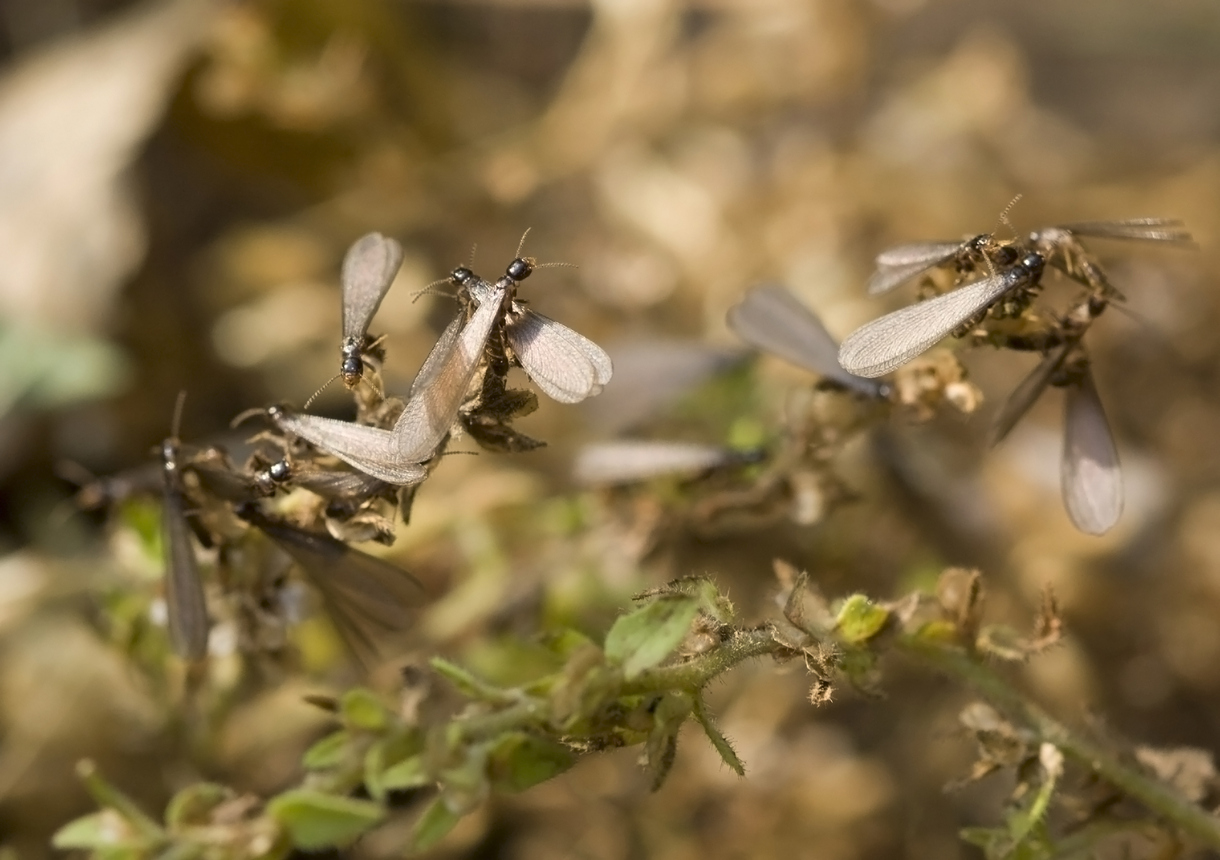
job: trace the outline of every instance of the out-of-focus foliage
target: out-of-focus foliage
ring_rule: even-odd
[[[517,796],[497,796],[458,822],[431,806],[439,856],[495,852],[533,857],[970,856],[957,831],[994,854],[1043,850],[1046,798],[1073,778],[1004,719],[961,721],[1002,775],[942,794],[972,769],[958,720],[963,693],[918,671],[880,672],[869,655],[886,607],[864,599],[930,584],[946,563],[984,567],[997,626],[983,626],[959,582],[945,638],[994,657],[1034,657],[1014,670],[1025,688],[1072,724],[1099,713],[1113,733],[1147,742],[1151,772],[1195,774],[1191,800],[1214,802],[1214,784],[1152,747],[1214,747],[1220,657],[1220,453],[1218,263],[1220,26],[1206,0],[1167,4],[917,0],[752,0],[748,2],[317,0],[133,3],[92,0],[1,0],[0,341],[6,380],[0,387],[0,636],[0,813],[8,847],[39,857],[64,823],[96,809],[73,770],[86,757],[149,820],[102,811],[94,826],[140,838],[209,820],[246,821],[260,798],[279,797],[277,827],[320,820],[300,763],[323,759],[334,716],[301,701],[356,685],[337,638],[299,590],[301,623],[268,633],[266,661],[243,658],[232,618],[218,617],[207,670],[189,672],[166,654],[155,510],[134,501],[105,522],[69,514],[72,485],[137,464],[168,431],[177,391],[189,390],[182,438],[213,442],[240,410],[285,399],[299,405],[338,370],[340,256],[355,237],[376,229],[403,242],[407,259],[373,326],[386,336],[388,390],[402,393],[453,310],[448,297],[411,295],[469,258],[484,276],[501,272],[528,227],[525,253],[578,266],[538,271],[523,290],[533,305],[610,348],[619,371],[604,395],[576,411],[545,402],[520,427],[549,446],[528,454],[444,458],[389,554],[439,596],[418,624],[413,665],[437,656],[508,689],[544,675],[550,657],[536,634],[568,627],[617,649],[625,672],[669,652],[616,619],[631,594],[692,573],[711,576],[744,621],[774,616],[771,559],[790,558],[828,594],[846,594],[842,651],[805,654],[811,669],[845,659],[860,689],[812,687],[806,673],[749,662],[706,691],[722,746],[685,742],[660,792],[634,751],[599,754]],[[1005,230],[996,216],[1017,192],[1025,196],[1009,216],[1019,232],[1073,220],[1159,215],[1183,218],[1200,244],[1197,252],[1102,247],[1107,270],[1138,320],[1108,314],[1089,335],[1095,374],[1121,449],[1128,503],[1119,527],[1100,540],[1075,533],[1058,502],[1059,393],[1051,391],[998,451],[985,452],[987,416],[1034,364],[983,349],[963,358],[986,402],[915,427],[905,414],[878,433],[815,440],[834,462],[834,484],[806,462],[731,528],[701,528],[705,486],[663,481],[638,491],[576,492],[566,470],[578,443],[621,433],[779,449],[812,413],[821,427],[853,427],[842,400],[809,391],[810,376],[767,356],[722,375],[735,347],[722,319],[747,286],[762,278],[784,282],[840,336],[892,306],[863,293],[875,253],[900,242]],[[392,812],[350,851],[397,857],[423,802],[383,785]],[[706,353],[673,361],[687,381],[624,371],[640,348],[696,341]],[[382,821],[376,784],[328,810],[332,822]],[[1069,635],[1012,635],[1006,624],[1029,616],[1063,619]],[[1109,837],[1145,854],[1165,846],[1136,827]],[[664,605],[644,627],[677,630],[686,615]],[[341,414],[343,388],[332,384],[313,408]],[[401,662],[366,681],[389,699]],[[1091,809],[1066,806],[1052,825],[1086,820]],[[1039,610],[1045,585],[1053,584],[1060,612]],[[298,830],[298,845],[345,841]],[[259,850],[283,849],[269,826]],[[451,705],[419,717],[442,725]]]

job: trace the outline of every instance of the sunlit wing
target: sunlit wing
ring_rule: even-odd
[[[765,285],[749,290],[739,303],[730,308],[727,315],[727,324],[744,341],[760,349],[774,354],[798,366],[826,377],[845,387],[871,397],[880,397],[885,386],[872,380],[849,373],[840,366],[838,359],[838,346],[819,318],[786,289],[778,285]]]
[[[1061,488],[1066,509],[1072,522],[1080,531],[1095,535],[1104,534],[1118,521],[1123,508],[1124,498],[1121,469],[1116,446],[1106,416],[1091,375],[1086,369],[1079,381],[1067,387],[1065,405],[1064,443],[1061,466]]]

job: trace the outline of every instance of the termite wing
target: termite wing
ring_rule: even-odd
[[[1070,341],[1048,354],[1018,386],[1005,404],[992,429],[991,438],[993,446],[1003,439],[1050,384],[1065,388],[1064,438],[1061,465],[1061,493],[1070,519],[1078,530],[1091,535],[1104,534],[1116,523],[1122,511],[1124,498],[1120,463],[1112,433],[1093,380],[1087,355],[1073,354],[1078,348],[1078,342]]]
[[[864,325],[844,340],[838,355],[840,365],[848,372],[870,378],[879,377],[903,365],[932,347],[966,321],[986,310],[1008,293],[1037,283],[1043,271],[1044,259],[1040,253],[1029,252],[1009,268],[995,275],[899,310]]]
[[[1078,237],[1160,242],[1180,246],[1193,246],[1192,235],[1184,229],[1181,220],[1158,218],[1141,218],[1118,221],[1083,222],[1046,228],[1030,233],[1029,243],[1044,256],[1046,260],[1069,276],[1111,298],[1119,296],[1098,263],[1079,241]]]
[[[362,354],[366,348],[366,339],[368,328],[402,263],[404,251],[399,243],[378,233],[369,233],[357,240],[346,253],[341,269],[342,299],[342,333],[340,373],[346,386],[352,389],[362,378],[364,365]]]
[[[959,268],[972,267],[988,259],[995,265],[1006,266],[1016,261],[1018,253],[1014,247],[997,242],[991,234],[980,234],[963,241],[914,243],[891,248],[878,255],[875,260],[876,269],[868,283],[868,294],[879,295],[890,291],[904,283],[934,268],[954,262]]]
[[[527,375],[547,396],[561,403],[576,403],[599,393],[612,377],[613,369],[610,358],[600,346],[563,324],[530,309],[522,302],[515,299],[515,290],[534,270],[536,263],[530,258],[518,257],[509,264],[504,275],[494,284],[488,283],[466,267],[457,267],[449,277],[453,284],[481,306],[493,292],[502,291],[506,294],[503,326],[506,340],[515,358]]]
[[[390,563],[354,549],[329,535],[305,529],[285,520],[265,513],[257,505],[251,504],[237,508],[237,515],[259,529],[294,560],[322,596],[327,610],[338,631],[353,652],[367,665],[379,655],[379,640],[408,629],[417,612],[427,602],[427,595],[422,585],[409,573]]]
[[[636,440],[621,440],[595,443],[584,446],[578,454],[573,466],[573,477],[578,483],[586,485],[609,485],[633,483],[671,475],[698,475],[720,467],[757,462],[762,458],[758,451],[741,451],[720,446],[683,442]]]
[[[186,499],[179,456],[179,444],[176,433],[162,442],[163,497],[162,530],[166,569],[165,578],[165,594],[170,640],[175,653],[187,660],[195,661],[206,657],[210,624],[202,580],[188,524]]]
[[[1104,534],[1115,524],[1121,515],[1124,499],[1121,469],[1115,442],[1087,362],[1074,370],[1066,386],[1063,451],[1061,465],[1061,489],[1066,509],[1072,522],[1080,531],[1094,535]]]
[[[431,352],[419,374],[423,384],[417,381],[401,414],[391,430],[305,414],[291,413],[278,406],[268,410],[268,414],[281,430],[296,436],[341,459],[365,474],[398,486],[417,484],[427,476],[426,462],[433,457],[454,423],[473,376],[479,365],[486,342],[499,316],[504,289],[494,289],[485,295],[464,326],[450,325]]]
[[[887,384],[847,372],[839,363],[837,355],[839,347],[818,317],[781,285],[770,284],[752,288],[727,314],[727,324],[741,339],[757,348],[774,354],[800,367],[821,375],[841,387],[874,399],[885,399],[891,391]]]

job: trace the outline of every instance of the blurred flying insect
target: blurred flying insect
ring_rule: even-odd
[[[887,399],[892,391],[888,384],[848,372],[840,364],[838,358],[839,347],[818,317],[782,285],[768,284],[753,288],[727,312],[727,324],[744,341],[759,349],[776,355],[798,366],[822,376],[835,385],[873,399]]]
[[[384,297],[392,284],[403,261],[404,251],[398,242],[374,231],[358,239],[347,251],[341,268],[342,302],[342,333],[340,374],[347,388],[354,388],[362,379],[365,366],[364,356],[372,346],[368,341],[367,331]]]
[[[1105,534],[1117,521],[1123,509],[1123,490],[1121,470],[1116,445],[1091,373],[1090,362],[1074,339],[1050,352],[1018,386],[1005,404],[992,429],[992,445],[1002,441],[1048,386],[1065,388],[1064,440],[1061,464],[1061,490],[1066,510],[1075,527],[1085,533],[1095,535]]]
[[[991,276],[919,303],[898,310],[862,326],[845,339],[838,353],[839,364],[850,373],[870,378],[876,378],[896,369],[929,349],[964,323],[976,317],[1018,290],[1038,286],[1044,267],[1044,256],[1031,250],[1009,267]]]
[[[448,326],[426,359],[400,416],[391,430],[290,411],[274,406],[267,413],[280,429],[302,439],[346,462],[361,472],[388,483],[400,486],[421,483],[428,475],[426,463],[433,458],[454,424],[473,377],[479,366],[487,340],[498,318],[506,291],[498,286],[474,298],[479,305],[463,326],[460,317]]]
[[[163,441],[161,451],[163,486],[162,534],[165,565],[165,598],[170,639],[174,652],[186,660],[197,661],[206,658],[210,625],[201,575],[188,525],[186,495],[180,460],[179,428],[185,392],[178,397],[171,435]]]
[[[524,301],[516,299],[516,288],[539,267],[533,258],[517,256],[507,267],[504,275],[493,284],[482,279],[466,266],[455,268],[448,278],[462,296],[468,296],[480,306],[496,293],[503,293],[503,333],[512,356],[531,380],[550,398],[562,403],[576,403],[599,393],[610,380],[613,372],[612,361],[600,346],[567,326],[528,308]]]
[[[326,609],[342,638],[355,655],[367,666],[381,654],[380,643],[387,637],[407,630],[427,598],[426,591],[415,577],[395,565],[352,548],[329,535],[311,531],[264,512],[256,504],[237,508],[237,515],[257,528],[294,560],[323,598]]]
[[[744,451],[726,447],[685,442],[638,440],[622,440],[595,443],[584,446],[577,455],[573,467],[573,477],[580,484],[594,486],[626,484],[673,476],[697,476],[721,468],[760,462],[763,456],[761,451]]]
[[[999,241],[991,234],[980,234],[963,241],[913,243],[888,249],[875,258],[876,269],[868,283],[868,293],[875,296],[883,294],[932,269],[952,264],[961,272],[970,272],[985,267],[992,272],[1015,263],[1020,255],[1019,249],[1012,244]]]

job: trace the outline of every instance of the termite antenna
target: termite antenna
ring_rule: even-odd
[[[469,261],[469,267],[473,269],[477,247],[477,243],[472,244]]]
[[[260,407],[253,407],[243,411],[233,418],[229,424],[230,428],[234,429],[252,417],[256,416],[267,415],[267,409]]]
[[[317,397],[334,381],[339,378],[342,374],[336,374],[329,379],[306,400],[301,410],[307,410]]]
[[[527,236],[532,228],[527,228],[520,239],[518,247],[516,252],[515,257],[520,258],[521,256],[521,251],[524,245]]]
[[[1013,208],[1022,198],[1024,194],[1018,193],[1008,203],[1001,212],[998,219],[998,223],[1005,225],[1015,237],[1017,232],[1008,217],[1009,213]]]
[[[412,303],[415,303],[421,297],[425,295],[435,295],[453,298],[450,293],[436,288],[442,285],[449,285],[452,281],[452,276],[447,278],[439,279],[412,293]]]
[[[577,264],[565,262],[549,262],[547,263],[537,264],[533,267],[535,270],[543,268],[556,267],[562,267],[579,268]]]

